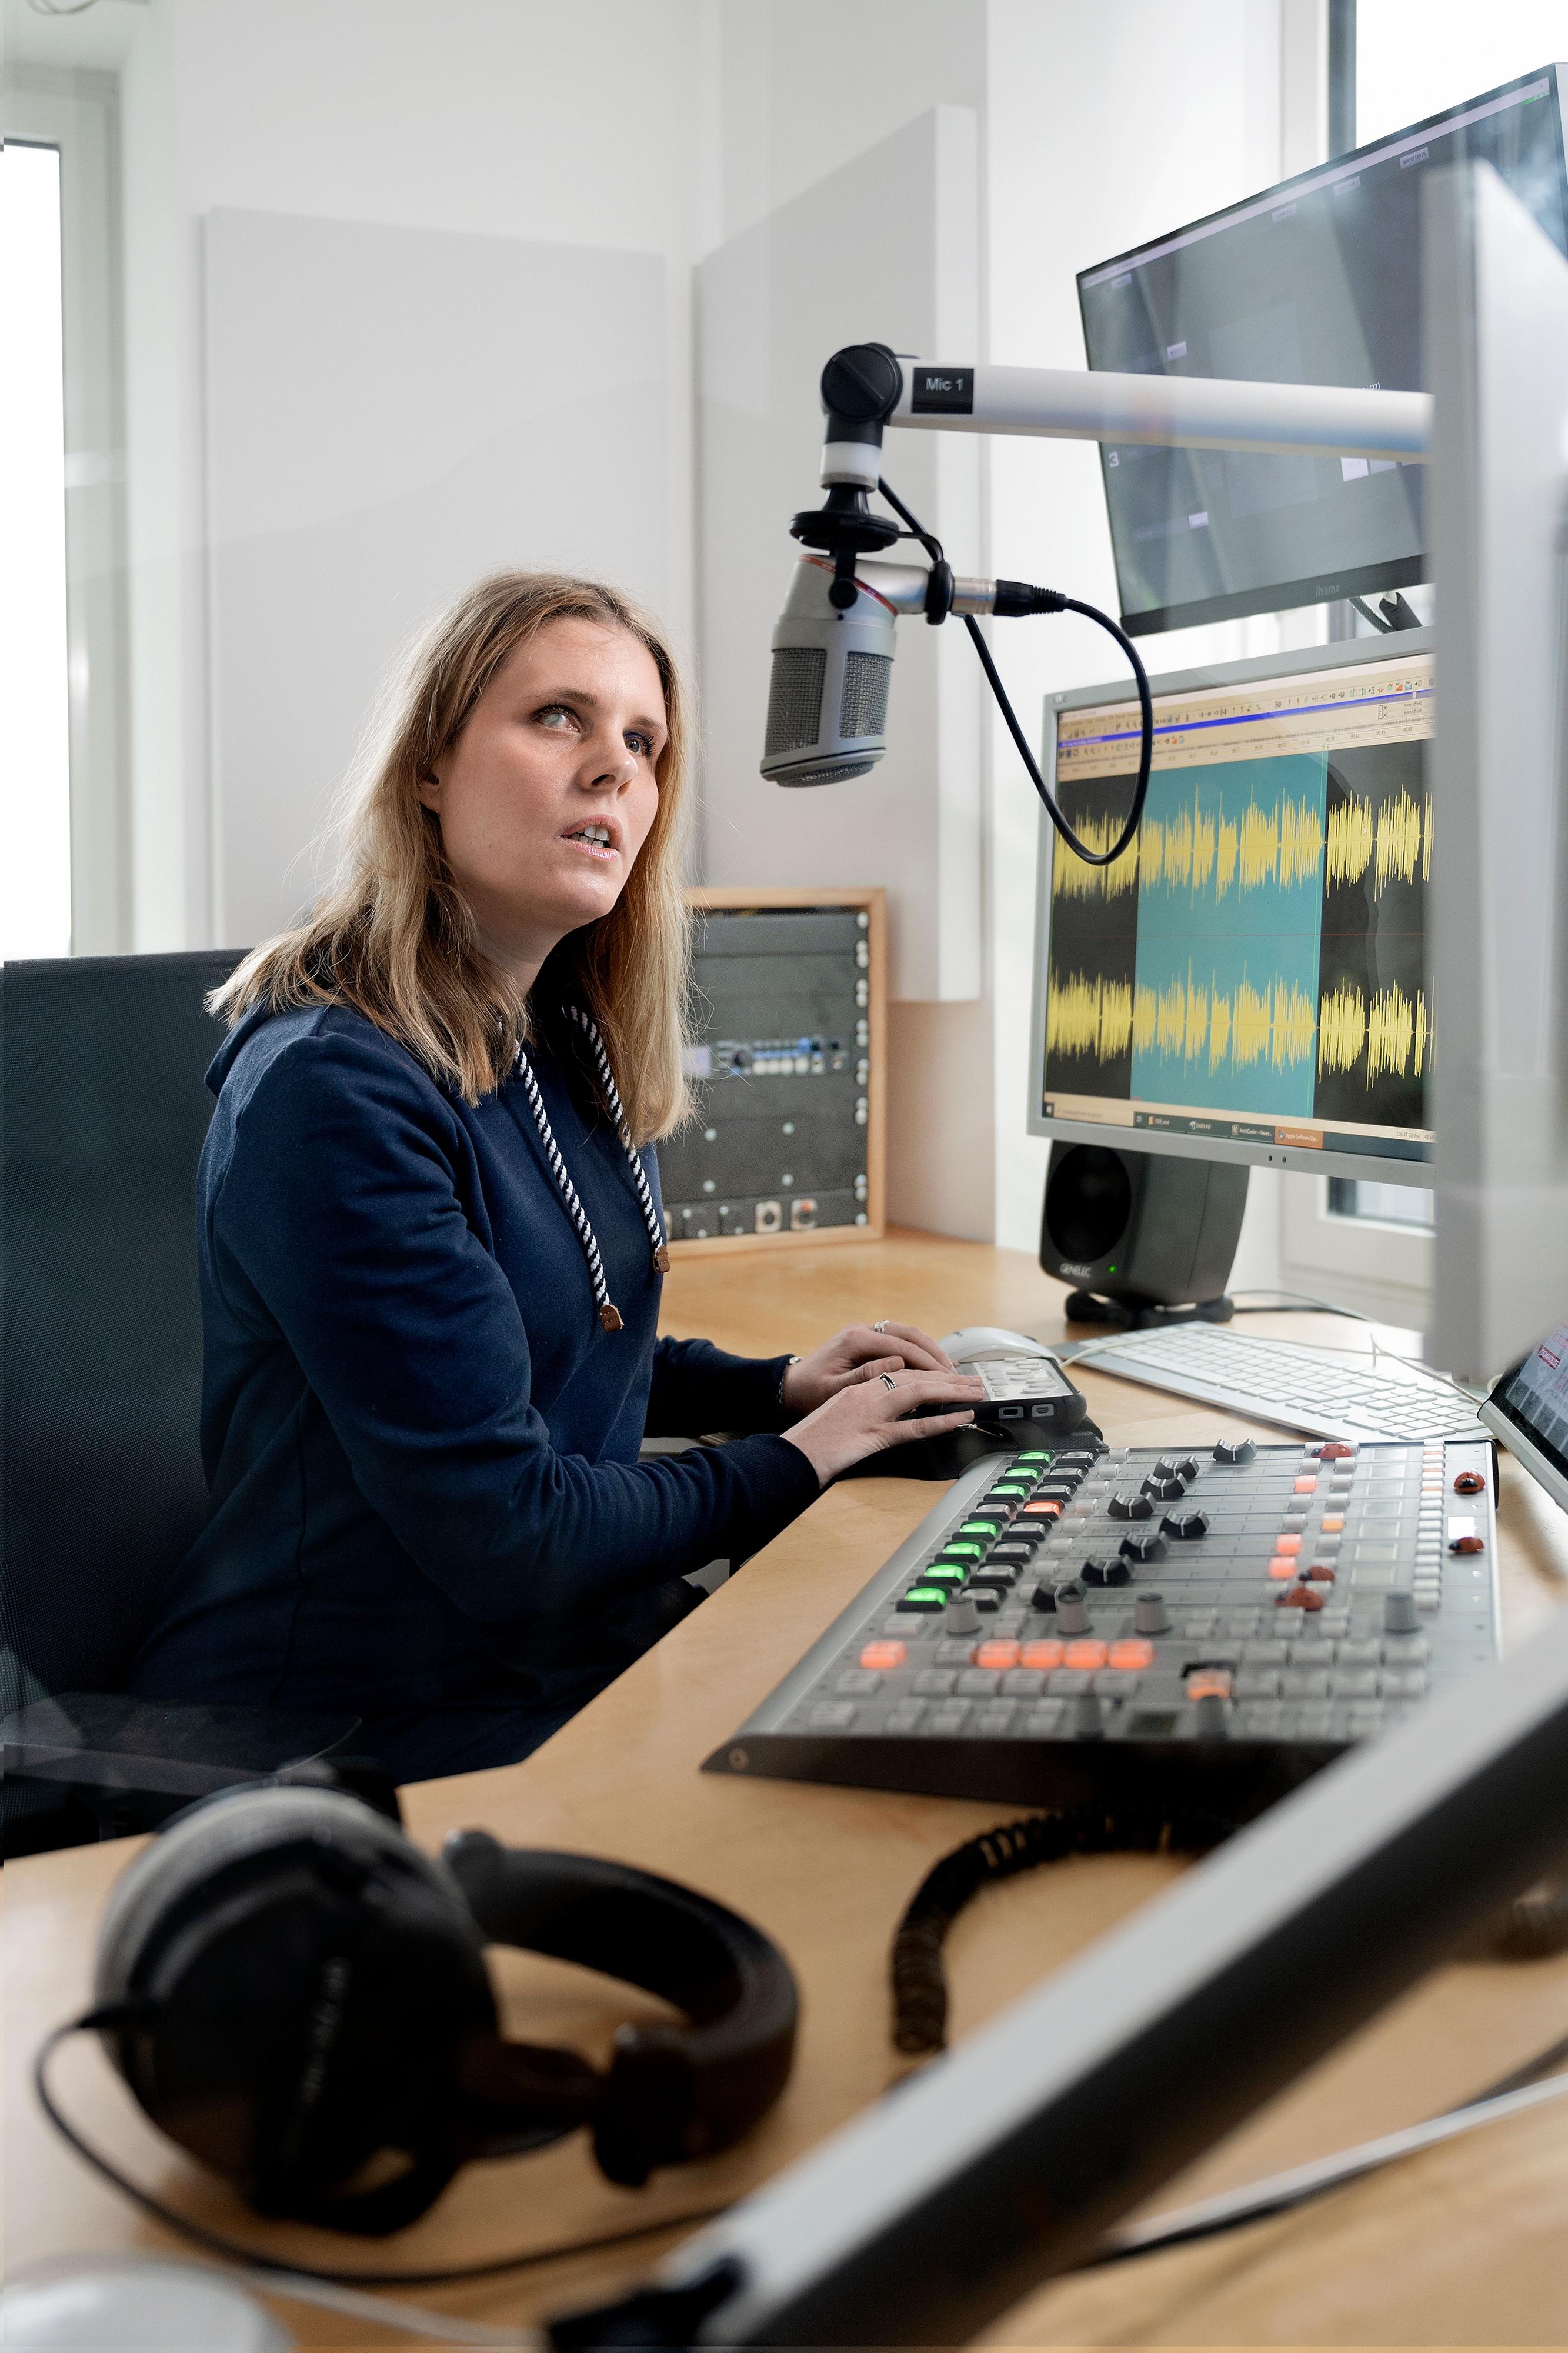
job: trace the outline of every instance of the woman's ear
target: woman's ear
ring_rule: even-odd
[[[434,772],[426,772],[416,779],[416,794],[422,804],[430,810],[438,813],[440,808],[442,789],[440,781]]]

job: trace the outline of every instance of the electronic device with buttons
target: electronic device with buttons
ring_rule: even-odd
[[[1065,1437],[1079,1427],[1088,1412],[1088,1401],[1052,1354],[1023,1342],[1014,1353],[989,1352],[973,1356],[954,1358],[961,1370],[983,1380],[986,1396],[973,1407],[975,1427],[1015,1444],[1028,1436]],[[939,1403],[919,1409],[925,1416],[935,1415],[950,1409]]]
[[[1394,1725],[1426,1697],[1495,1658],[1499,1645],[1491,1452],[1489,1442],[1268,1445],[1222,1436],[1192,1452],[1073,1442],[988,1457],[971,1468],[704,1769],[1038,1803],[1075,1803],[1095,1796],[1204,1797],[1239,1819],[1256,1813],[1351,1746]]]

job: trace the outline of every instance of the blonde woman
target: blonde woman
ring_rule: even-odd
[[[526,1754],[695,1603],[683,1572],[763,1546],[839,1472],[881,1448],[963,1423],[978,1391],[921,1331],[852,1326],[803,1359],[750,1360],[656,1334],[665,1244],[653,1143],[687,1114],[681,1050],[689,948],[679,865],[689,754],[688,710],[672,655],[654,626],[616,592],[589,582],[519,572],[482,581],[437,623],[413,656],[349,818],[342,883],[307,923],[250,954],[216,1000],[234,1027],[208,1077],[219,1099],[200,1167],[199,1231],[205,1345],[204,1447],[213,1499],[205,1529],[170,1582],[134,1679],[143,1695],[351,1710],[366,1720],[359,1741],[405,1780],[503,1763]],[[643,1436],[752,1431],[727,1445],[638,1461]],[[950,1409],[912,1425],[901,1417],[933,1403]]]

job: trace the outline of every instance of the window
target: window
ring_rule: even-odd
[[[1356,14],[1357,144],[1376,138],[1564,55],[1563,0],[1509,0],[1506,7],[1479,8],[1472,0],[1427,0],[1415,12],[1407,0],[1358,0]]]
[[[9,143],[0,154],[0,316],[5,320],[6,361],[0,373],[0,702],[5,711],[5,857],[0,863],[0,957],[64,955],[71,946],[70,794],[65,497],[65,446],[59,153],[53,146]]]

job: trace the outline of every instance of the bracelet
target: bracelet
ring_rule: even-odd
[[[779,1377],[776,1391],[776,1403],[781,1412],[784,1410],[784,1388],[789,1368],[802,1361],[800,1355],[791,1355],[786,1359]]]

